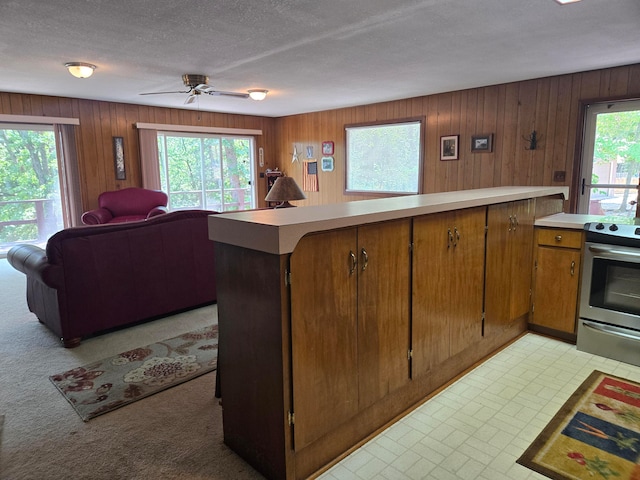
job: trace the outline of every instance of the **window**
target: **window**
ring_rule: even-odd
[[[579,213],[606,215],[613,217],[636,217],[638,210],[637,206],[640,171],[640,101],[621,101],[592,104],[587,106],[585,121],[585,130],[582,163],[582,182],[580,193]]]
[[[368,192],[395,194],[415,194],[422,192],[422,170],[423,120],[413,119],[393,123],[346,126],[346,192]]]
[[[56,151],[56,139],[53,125],[0,124],[0,191],[0,254],[4,254],[13,244],[27,242],[42,244],[54,233],[63,228],[63,220],[60,181],[58,174],[58,161]]]
[[[161,189],[169,195],[169,210],[175,210],[195,208],[219,211],[241,210],[255,208],[254,173],[254,137],[171,132],[157,132]]]

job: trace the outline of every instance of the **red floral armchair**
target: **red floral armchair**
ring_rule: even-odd
[[[82,216],[82,222],[87,225],[128,222],[148,219],[168,212],[167,206],[168,200],[167,194],[161,191],[133,187],[120,190],[105,192],[99,195],[98,200],[99,208],[85,212]]]

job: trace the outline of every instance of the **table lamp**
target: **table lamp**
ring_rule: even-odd
[[[272,187],[265,198],[265,201],[270,202],[281,202],[274,208],[280,208],[295,207],[295,205],[290,204],[289,201],[306,199],[305,195],[292,177],[283,176],[277,178]]]

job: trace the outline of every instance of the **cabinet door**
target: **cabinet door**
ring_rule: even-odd
[[[460,352],[482,338],[482,312],[484,289],[484,241],[486,208],[479,207],[473,209],[427,215],[414,219],[413,235],[414,251],[413,257],[412,324],[412,377],[424,374],[450,357]]]
[[[511,204],[499,204],[488,207],[487,226],[486,274],[485,287],[485,336],[492,336],[504,328],[510,321],[510,305],[509,298],[510,294],[511,270],[510,244],[511,236]]]
[[[532,281],[531,268],[533,257],[534,227],[533,200],[524,200],[513,202],[511,212],[513,223],[511,234],[510,254],[511,258],[510,287],[510,321],[528,314],[531,303],[531,286]]]
[[[451,288],[450,275],[452,262],[450,253],[451,243],[449,236],[451,213],[437,213],[414,218],[413,223],[412,298],[412,378],[428,372],[450,356],[450,343],[448,311],[455,299]]]
[[[531,299],[531,270],[533,250],[533,222],[534,218],[533,203],[531,199],[489,206],[487,221],[488,230],[487,235],[485,314],[485,336],[493,336],[510,325],[512,321],[528,313]]]
[[[568,333],[575,333],[577,305],[581,259],[581,255],[579,250],[539,246],[537,250],[537,256],[535,276],[535,288],[534,307],[532,323]]]
[[[409,381],[409,361],[407,356],[409,348],[410,254],[410,219],[392,221],[358,228],[358,352],[359,374],[359,405],[361,409],[373,403]]]
[[[450,327],[450,356],[454,356],[482,338],[482,317],[484,290],[485,236],[486,208],[480,207],[457,212],[453,224],[454,229],[455,245],[452,252],[453,261],[450,267],[451,283],[451,298],[449,323]]]
[[[357,230],[353,228],[306,236],[299,242],[290,258],[291,284],[291,323],[293,402],[295,416],[294,437],[295,449],[299,450],[353,416],[358,411],[358,383],[356,305],[357,295],[357,269],[351,272],[350,252],[356,255]]]

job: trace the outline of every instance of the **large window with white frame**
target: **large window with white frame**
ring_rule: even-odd
[[[196,208],[219,211],[245,210],[256,207],[254,172],[254,160],[255,142],[253,136],[241,136],[193,133],[189,132],[157,132],[161,189],[167,193],[169,198],[169,209],[175,210]]]
[[[346,141],[346,191],[385,194],[416,194],[422,192],[422,169],[424,128],[422,119],[410,119],[391,122],[369,124],[349,125],[345,127]]]

